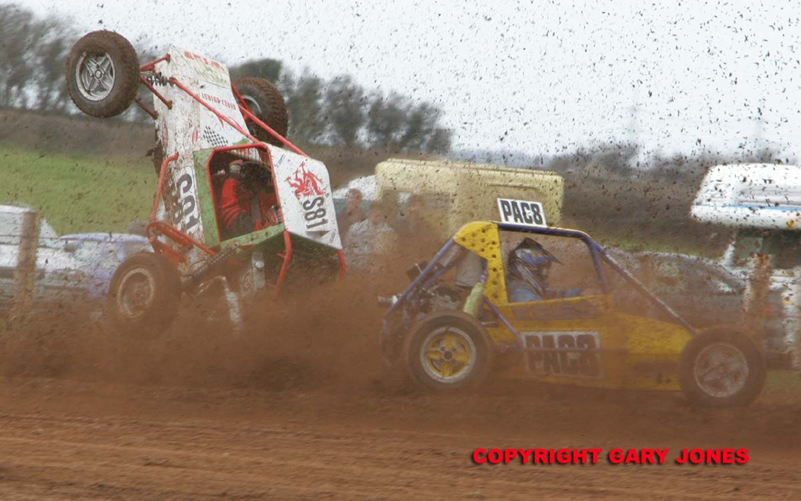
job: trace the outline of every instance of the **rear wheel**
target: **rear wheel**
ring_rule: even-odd
[[[416,382],[430,389],[445,391],[477,385],[487,377],[491,362],[491,345],[482,327],[470,316],[458,311],[441,311],[428,316],[419,323],[410,334],[406,350],[406,360],[411,374]]]
[[[87,115],[103,118],[119,115],[127,109],[136,97],[140,77],[138,57],[135,50],[128,40],[116,33],[109,31],[97,31],[88,34],[78,40],[69,53],[66,65],[66,83],[68,92],[74,104]]]
[[[278,89],[270,82],[264,79],[253,77],[246,77],[233,84],[252,113],[281,136],[286,137],[288,130],[288,111],[283,97]],[[248,120],[247,123],[250,133],[259,140],[281,147],[281,142],[254,122]]]
[[[174,265],[167,259],[155,253],[143,252],[129,257],[117,269],[111,281],[107,303],[107,318],[114,328],[127,334],[143,337],[155,337],[166,329],[175,318],[181,293],[180,279]]]
[[[764,385],[766,373],[765,362],[761,352],[753,341],[743,334],[735,331],[721,330],[701,332],[688,343],[681,354],[679,366],[679,378],[682,389],[689,400],[696,405],[710,407],[727,407],[748,405],[758,396]]]

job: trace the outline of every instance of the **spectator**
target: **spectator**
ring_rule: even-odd
[[[416,262],[422,259],[428,259],[440,243],[437,231],[425,218],[426,208],[425,199],[419,195],[413,195],[408,199],[406,214],[396,223],[397,231],[402,243],[401,253],[404,258]]]
[[[386,221],[387,217],[385,208],[378,202],[371,204],[367,219],[353,224],[349,229],[344,240],[344,249],[350,269],[362,271],[372,275],[381,271],[388,263],[390,257],[397,251],[398,237],[395,231]]]
[[[362,193],[357,189],[353,188],[348,191],[346,198],[346,207],[337,217],[337,221],[340,235],[346,236],[352,225],[356,223],[362,222],[367,218],[361,208],[363,197]]]

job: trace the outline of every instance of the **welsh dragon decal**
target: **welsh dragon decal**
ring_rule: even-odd
[[[323,183],[320,178],[306,169],[306,162],[304,161],[293,174],[293,176],[289,176],[285,179],[294,190],[295,195],[298,200],[308,197],[315,196],[323,196],[326,190],[319,188]]]

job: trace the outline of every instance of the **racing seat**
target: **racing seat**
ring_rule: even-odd
[[[212,175],[211,180],[212,187],[216,221],[218,232],[221,241],[226,239],[223,222],[221,200],[223,186],[226,180],[232,177],[238,176],[239,174],[231,173],[227,165],[226,165],[224,169],[219,170]]]

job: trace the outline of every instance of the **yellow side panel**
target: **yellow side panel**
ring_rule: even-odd
[[[459,245],[487,260],[488,274],[485,291],[485,295],[495,304],[505,303],[507,299],[506,293],[503,261],[498,228],[495,223],[485,222],[473,222],[465,225],[458,231],[454,237],[455,242]]]
[[[693,335],[682,326],[652,319],[617,313],[617,321],[626,328],[629,333],[626,345],[628,352],[628,358],[627,362],[629,375],[627,387],[633,389],[663,389],[676,390],[680,389],[678,382],[678,363],[682,350]]]
[[[522,355],[517,368],[511,368],[510,376],[530,378],[546,382],[594,387],[662,390],[679,390],[677,375],[679,356],[692,335],[682,326],[645,318],[617,313],[604,295],[501,306],[499,310],[521,335],[528,333],[548,334],[597,333],[600,339],[600,348],[606,351],[599,354],[603,373],[598,377],[580,377],[555,374],[543,375],[522,370],[529,364],[526,357],[534,356],[529,352]],[[554,312],[561,316],[570,308],[581,308],[591,306],[601,308],[598,317],[543,321]],[[489,330],[490,336],[495,343],[509,343],[515,338],[502,324]]]
[[[677,376],[679,356],[691,335],[683,326],[642,317],[617,313],[608,296],[591,296],[508,305],[498,224],[490,222],[473,222],[463,226],[453,238],[457,244],[487,260],[489,273],[484,294],[519,333],[574,333],[591,332],[598,333],[602,350],[611,350],[600,354],[604,376],[596,378],[569,377],[560,375],[539,375],[527,372],[525,377],[531,377],[541,381],[595,387],[679,390]],[[488,328],[488,332],[493,342],[507,344],[515,341],[514,335],[500,322],[497,327]],[[528,352],[521,357],[525,366]]]

